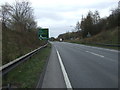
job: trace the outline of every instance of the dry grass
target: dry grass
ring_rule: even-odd
[[[69,42],[75,43],[88,45],[93,46],[101,47],[106,48],[110,48],[120,50],[118,47],[110,47],[112,46],[108,47],[110,46],[105,46],[94,44],[96,43],[111,44],[115,45],[114,44],[120,45],[120,35],[119,37],[120,31],[120,27],[116,27],[116,28],[110,30],[104,31],[92,37],[79,40],[76,40],[66,41]]]
[[[0,66],[2,66],[2,40],[0,40]],[[2,76],[0,74],[0,88],[2,85]],[[0,33],[0,35],[1,35],[1,34]]]
[[[107,31],[104,31],[90,38],[88,38],[84,39],[84,42],[92,42],[99,43],[112,44],[120,44],[119,40],[118,39],[118,34],[120,34],[120,31],[118,27]]]
[[[2,64],[5,64],[25,54],[31,51],[32,50],[33,50],[46,43],[44,42],[46,41],[40,41],[38,38],[37,33],[33,32],[35,31],[27,32],[20,32],[8,30],[3,30],[2,33],[2,47],[3,45],[2,50]]]

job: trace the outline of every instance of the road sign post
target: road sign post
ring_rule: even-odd
[[[49,29],[47,28],[40,28],[38,32],[39,38],[41,40],[48,40],[49,38]]]

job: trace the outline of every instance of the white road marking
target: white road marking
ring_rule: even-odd
[[[66,85],[66,87],[70,90],[72,90],[72,87],[69,79],[66,71],[61,58],[59,53],[57,49],[56,49],[59,61],[62,71]]]
[[[87,52],[100,57],[105,57],[103,55],[97,54],[89,51],[85,51]]]
[[[110,51],[114,52],[118,52],[116,53],[120,52],[119,50],[107,49],[108,48],[96,47],[92,46],[82,45],[84,47],[88,47],[98,49]]]
[[[84,47],[88,47],[98,49],[110,51],[120,53],[120,51],[119,50],[109,49],[100,47],[92,46],[85,45],[81,44],[75,44],[74,42],[74,45],[78,45],[79,47],[79,45]],[[71,44],[73,44],[72,42]]]

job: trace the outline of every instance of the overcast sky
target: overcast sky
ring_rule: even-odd
[[[72,31],[74,28],[77,22],[81,20],[81,15],[86,16],[89,10],[95,12],[93,11],[98,10],[100,14],[101,17],[105,17],[109,15],[111,13],[110,10],[115,9],[113,8],[117,7],[118,3],[119,0],[27,0],[30,1],[34,10],[35,19],[36,19],[38,26],[40,26],[44,28],[49,28],[50,32],[50,37],[56,37],[60,34],[64,33],[68,31]],[[15,2],[15,0],[0,0],[0,4],[7,2],[11,4]]]

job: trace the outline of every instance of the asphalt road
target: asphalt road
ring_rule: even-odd
[[[118,51],[109,49],[106,49],[94,47],[77,44],[68,43],[66,42],[51,42],[52,44],[52,50],[47,67],[45,75],[43,81],[42,88],[66,88],[66,82],[63,70],[61,69],[61,65],[59,59],[60,59],[59,56],[60,54],[60,57],[65,69],[72,88],[118,88]],[[58,54],[57,51],[59,52],[59,55]]]

